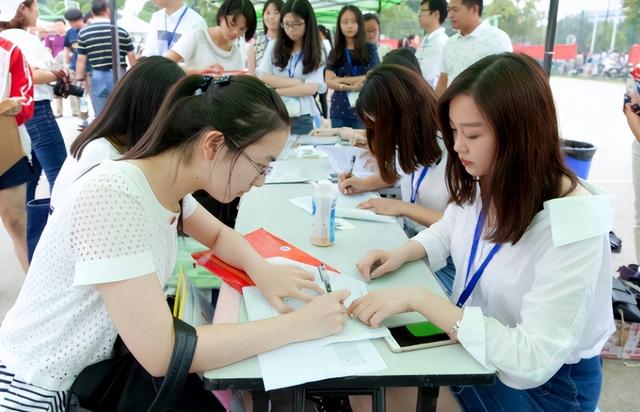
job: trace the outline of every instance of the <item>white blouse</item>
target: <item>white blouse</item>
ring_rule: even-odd
[[[95,285],[135,278],[154,272],[163,286],[173,271],[176,257],[178,214],[166,209],[158,200],[141,170],[129,162],[107,160],[73,183],[60,199],[56,212],[51,215],[36,249],[23,286],[15,304],[7,314],[0,328],[0,361],[22,381],[50,390],[67,390],[84,367],[110,357],[117,332]],[[198,205],[185,199],[182,212],[185,219],[192,215]]]
[[[458,333],[458,340],[479,363],[495,367],[501,381],[510,387],[521,389],[537,387],[549,380],[563,364],[572,364],[599,354],[608,337],[615,331],[611,302],[611,285],[612,267],[608,235],[613,225],[613,207],[611,197],[585,182],[580,182],[593,194],[584,196],[572,196],[549,200],[535,216],[525,234],[517,244],[504,244],[491,261],[463,308],[464,312]],[[451,299],[455,304],[464,289],[466,271],[475,227],[481,208],[479,195],[472,204],[461,206],[450,204],[441,220],[414,237],[425,249],[431,269],[435,271],[445,266],[447,256],[451,255],[457,269]],[[491,242],[480,240],[476,260],[472,263],[470,279],[492,248]]]
[[[313,71],[303,75],[303,64],[300,53],[293,54],[290,58],[287,66],[282,69],[273,63],[273,51],[277,41],[271,41],[267,47],[260,65],[256,69],[256,75],[266,74],[303,80],[305,84],[308,83],[317,84],[318,88],[318,92],[323,93],[326,89],[326,85],[324,79],[324,62],[321,62],[320,66]],[[300,107],[301,105],[300,115],[305,115],[309,114],[314,115],[318,114],[317,106],[312,95],[300,97]]]

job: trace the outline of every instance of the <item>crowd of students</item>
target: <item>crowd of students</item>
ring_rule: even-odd
[[[169,0],[151,20],[157,22],[146,57],[134,64],[108,95],[94,122],[74,141],[68,158],[51,109],[48,83],[63,75],[51,70],[39,47],[23,29],[37,18],[36,1],[1,0],[0,44],[12,84],[2,97],[17,99],[23,107],[16,122],[25,125],[34,147],[32,162],[56,159],[56,167],[43,164],[52,188],[52,212],[29,264],[18,224],[8,225],[27,275],[18,298],[0,326],[0,409],[64,411],[69,388],[83,368],[110,357],[118,335],[141,365],[153,376],[163,376],[170,361],[174,331],[163,288],[175,265],[178,231],[211,248],[220,259],[246,271],[281,316],[257,322],[200,326],[191,371],[208,371],[290,343],[340,333],[349,316],[374,327],[393,314],[417,311],[458,341],[479,362],[497,369],[495,385],[450,388],[463,410],[595,410],[602,381],[599,352],[614,329],[611,305],[611,260],[608,239],[613,213],[609,196],[579,178],[563,164],[553,97],[545,74],[532,58],[512,53],[507,34],[481,21],[482,0],[423,0],[419,20],[428,33],[415,55],[406,49],[386,53],[380,63],[378,36],[357,7],[344,5],[337,18],[334,44],[319,27],[309,0],[269,1],[264,4],[262,33],[247,50],[249,74],[237,74],[245,69],[241,47],[254,36],[257,25],[255,9],[249,0],[224,0],[210,29],[180,1]],[[400,184],[402,199],[374,199],[359,206],[379,213],[404,217],[410,240],[395,249],[370,251],[356,263],[361,276],[372,283],[410,261],[424,258],[447,292],[448,300],[420,288],[377,290],[344,306],[349,291],[323,292],[309,272],[271,264],[258,255],[242,236],[201,207],[191,194],[202,189],[220,204],[228,203],[263,183],[290,135],[311,133],[318,110],[314,96],[332,90],[329,116],[333,127],[370,151],[379,171],[369,178],[341,175],[339,188],[346,195]],[[25,157],[0,177],[0,210],[5,223],[6,205],[13,204],[12,217],[24,212],[25,185],[32,173]],[[391,411],[415,409],[416,396],[400,390],[387,390]],[[37,147],[58,138],[62,152],[51,150],[39,156]],[[290,312],[284,298],[299,298],[307,303],[301,310]],[[442,25],[447,15],[457,33],[447,39]],[[316,290],[320,296],[309,298],[304,289]],[[84,76],[81,60],[76,75]]]

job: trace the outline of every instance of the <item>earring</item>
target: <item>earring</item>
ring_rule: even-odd
[[[479,181],[480,179],[480,177],[478,176],[472,176],[474,182],[475,181]]]

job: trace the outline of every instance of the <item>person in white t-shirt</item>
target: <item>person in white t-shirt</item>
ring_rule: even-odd
[[[447,15],[447,4],[446,0],[422,0],[419,12],[419,26],[427,32],[416,52],[416,57],[420,65],[423,77],[435,90],[442,68],[442,61],[444,48],[449,38],[443,25]]]
[[[249,41],[254,35],[257,23],[257,19],[254,7],[250,0],[225,0],[218,10],[216,17],[217,26],[212,28],[202,28],[195,30],[181,37],[165,56],[178,63],[183,62],[187,73],[222,75],[226,72],[237,72],[245,70],[246,64],[246,45],[245,41]]]
[[[282,8],[282,21],[277,39],[268,46],[260,66],[256,69],[256,73],[259,78],[274,88],[284,101],[292,121],[291,133],[296,135],[307,134],[313,129],[313,116],[320,116],[314,98],[315,93],[326,91],[326,85],[324,81],[324,59],[314,12],[310,3],[306,0],[288,0]]]
[[[125,73],[112,92],[106,102],[105,108],[97,118],[75,139],[70,148],[70,152],[61,169],[56,182],[52,190],[51,207],[54,211],[67,192],[74,181],[80,176],[103,161],[118,159],[140,140],[152,122],[170,88],[185,76],[185,72],[174,62],[160,56],[150,56],[140,59],[138,63]]]
[[[472,64],[484,57],[489,55],[513,51],[511,40],[505,32],[481,20],[483,5],[483,0],[449,0],[448,16],[453,29],[459,31],[449,38],[444,48],[442,70],[436,88],[436,95],[441,96],[445,90],[460,73]]]
[[[247,59],[248,73],[255,76],[255,71],[262,61],[266,50],[270,43],[276,40],[280,28],[281,16],[281,11],[284,4],[281,0],[268,0],[264,3],[262,15],[263,34],[255,38],[252,45],[247,48]]]
[[[208,28],[205,20],[182,0],[154,0],[154,2],[160,10],[152,14],[149,24],[149,29],[145,38],[143,56],[164,56],[181,37],[195,30]]]
[[[614,213],[611,197],[580,179],[564,164],[553,97],[546,75],[535,60],[525,55],[505,53],[486,57],[469,67],[457,77],[439,101],[439,121],[449,155],[446,176],[452,199],[440,220],[397,249],[371,251],[356,265],[365,279],[372,280],[392,272],[406,262],[425,258],[433,271],[439,269],[450,254],[457,270],[450,302],[423,288],[389,289],[375,291],[353,302],[349,309],[351,315],[374,327],[388,317],[403,312],[419,312],[460,343],[480,364],[496,369],[498,379],[494,385],[451,388],[465,410],[485,410],[481,405],[493,405],[491,410],[536,411],[596,410],[602,382],[600,351],[615,329],[611,304],[612,266],[608,234],[612,227]],[[397,412],[415,408],[415,396],[401,399],[390,393],[387,398]]]
[[[43,233],[19,297],[0,325],[0,410],[13,405],[15,389],[39,399],[63,396],[83,368],[112,356],[112,345],[118,334],[138,362],[153,376],[165,376],[173,345],[173,319],[162,289],[175,267],[178,228],[207,247],[224,261],[247,272],[270,303],[284,315],[256,322],[197,326],[198,339],[190,370],[199,372],[218,368],[290,343],[327,336],[341,331],[348,318],[343,302],[350,292],[343,289],[327,295],[315,281],[314,275],[296,267],[271,264],[258,255],[241,234],[225,226],[186,195],[202,188],[220,201],[227,202],[256,186],[262,186],[273,162],[284,147],[289,131],[289,118],[285,107],[276,93],[253,76],[237,76],[218,79],[193,74],[178,82],[166,98],[152,126],[142,139],[119,161],[107,160],[75,181],[58,204]],[[287,296],[309,302],[294,313],[282,300]],[[314,290],[321,294],[314,299],[303,293],[303,289]]]

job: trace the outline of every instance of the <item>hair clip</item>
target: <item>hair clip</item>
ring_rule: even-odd
[[[229,84],[232,77],[234,77],[230,75],[226,75],[218,77],[208,76],[210,75],[204,75],[197,89],[194,94],[197,95],[201,95],[205,93],[208,89],[212,83],[218,86],[221,86]]]

